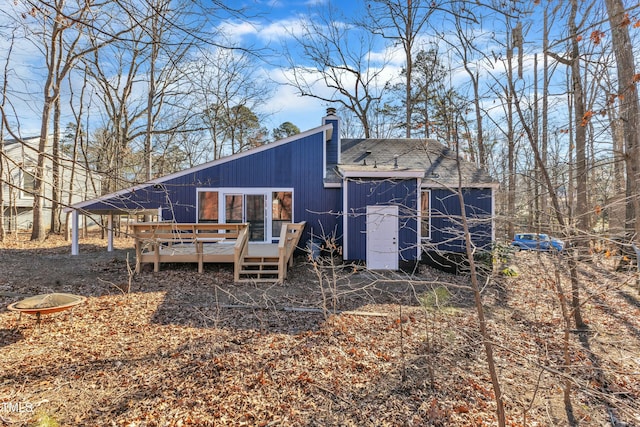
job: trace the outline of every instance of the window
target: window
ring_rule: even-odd
[[[199,222],[228,223],[250,223],[250,241],[265,242],[278,241],[283,223],[293,222],[293,193],[292,189],[266,188],[210,188],[197,190],[198,211],[197,216]]]
[[[198,193],[199,195],[198,201],[199,205],[198,212],[198,222],[219,223],[218,210],[218,191],[202,191]]]
[[[21,198],[33,198],[35,187],[35,177],[32,171],[21,170]]]
[[[422,239],[430,239],[430,191],[425,190],[421,192],[421,235]]]
[[[292,221],[292,192],[288,191],[284,191],[280,192],[272,192],[272,229],[273,237],[277,239],[280,235],[282,224]]]

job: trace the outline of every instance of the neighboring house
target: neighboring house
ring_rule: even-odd
[[[321,126],[281,140],[107,195],[71,206],[77,212],[119,214],[154,211],[164,221],[188,222],[249,223],[253,242],[272,243],[278,241],[281,223],[307,221],[303,242],[318,242],[333,236],[341,247],[343,259],[366,261],[367,267],[373,269],[396,269],[406,262],[415,263],[427,251],[464,252],[459,199],[456,191],[459,184],[458,164],[455,154],[438,142],[413,139],[340,139],[340,121],[330,108]],[[489,247],[494,239],[494,192],[497,186],[490,176],[470,163],[460,160],[460,181],[474,244],[481,247]]]
[[[2,164],[2,185],[3,199],[2,210],[5,229],[9,231],[28,230],[33,226],[34,175],[37,164],[39,137],[26,138],[21,141],[13,140],[4,140],[0,157]],[[89,173],[83,165],[63,157],[60,161],[61,204],[66,205],[97,197],[101,191],[101,181],[99,176],[93,172]],[[44,224],[48,228],[51,218],[53,170],[50,142],[48,146],[43,179],[44,183],[45,198],[43,202]]]

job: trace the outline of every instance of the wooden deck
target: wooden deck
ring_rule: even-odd
[[[142,263],[154,263],[154,271],[159,271],[161,263],[198,263],[198,272],[203,272],[203,263],[234,263],[234,281],[271,281],[282,282],[286,277],[288,268],[292,265],[293,254],[305,225],[305,222],[296,224],[291,223],[283,225],[279,244],[253,243],[248,242],[248,224],[186,224],[164,223],[140,223],[132,224],[136,249],[136,273],[140,272]]]
[[[182,243],[169,246],[160,246],[160,256],[161,262],[186,262],[196,263],[194,260],[198,253],[198,245],[195,243]],[[203,262],[214,263],[234,263],[234,245],[230,243],[207,243],[202,245]],[[253,243],[249,242],[247,256],[252,257],[278,257],[278,244]],[[152,262],[154,261],[143,255],[144,262]],[[183,261],[179,260],[179,257],[185,257]]]

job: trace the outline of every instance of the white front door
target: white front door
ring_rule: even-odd
[[[398,270],[398,206],[367,206],[366,217],[366,258],[367,268],[373,270]]]

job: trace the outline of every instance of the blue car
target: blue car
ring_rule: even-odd
[[[511,243],[512,246],[518,250],[549,251],[563,251],[565,245],[563,241],[553,238],[546,234],[532,233],[520,233],[515,235]]]

